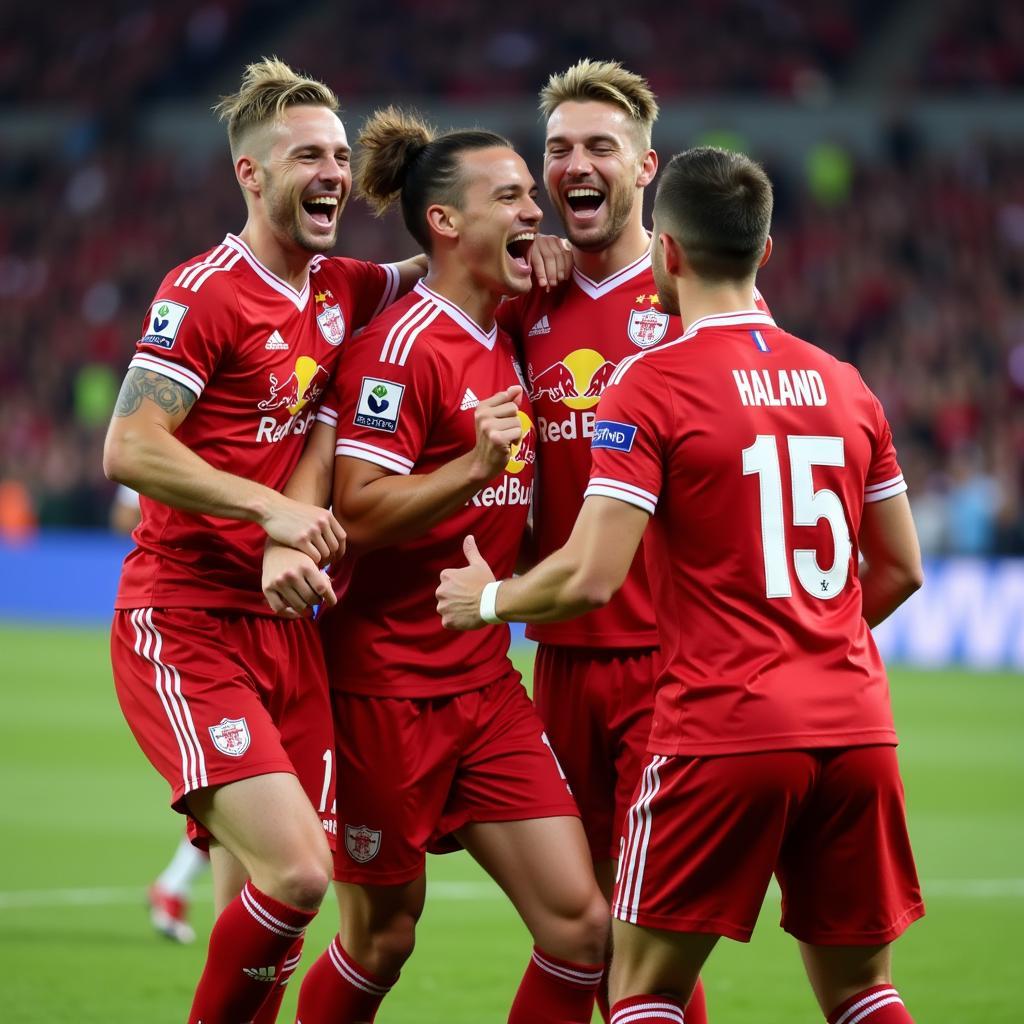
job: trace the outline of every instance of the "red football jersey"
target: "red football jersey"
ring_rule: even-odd
[[[857,541],[864,503],[894,496],[906,490],[882,408],[853,367],[778,329],[768,314],[752,311],[701,318],[683,336],[620,365],[603,399],[592,443],[593,466],[586,494],[616,497],[654,514],[647,536],[648,567],[665,663],[658,680],[650,751],[662,754],[708,755],[776,749],[895,743],[885,670],[862,614]]]
[[[175,436],[211,466],[281,490],[294,469],[348,333],[362,326],[397,295],[398,268],[338,258],[314,257],[306,284],[299,292],[264,267],[242,240],[229,233],[220,245],[169,272],[156,292],[130,367],[154,371],[190,389],[197,399]],[[272,614],[261,592],[262,553],[267,535],[258,524],[187,512],[141,496],[142,522],[133,535],[136,545],[124,563],[116,607],[224,607],[260,614]]]
[[[590,444],[596,422],[598,402],[613,370],[624,359],[683,333],[680,319],[661,312],[649,252],[598,284],[574,268],[572,278],[548,292],[535,287],[528,295],[502,305],[498,319],[518,344],[526,366],[531,398],[536,412],[539,449],[536,504],[533,525],[539,559],[562,547],[570,535],[583,500],[591,465]],[[570,621],[528,625],[527,636],[542,643],[597,648],[626,648],[658,645],[658,635],[642,551],[638,553],[624,585],[607,606]]]
[[[508,626],[463,633],[445,630],[436,611],[435,592],[442,569],[463,564],[462,539],[472,532],[482,554],[500,578],[513,572],[533,492],[535,433],[530,405],[525,395],[520,415],[524,433],[501,475],[477,493],[462,509],[418,538],[343,561],[340,567],[340,603],[322,622],[328,670],[335,688],[378,696],[433,697],[473,690],[510,672]],[[337,454],[366,460],[397,474],[428,474],[475,447],[474,411],[479,401],[522,381],[511,340],[495,326],[486,333],[455,305],[422,284],[378,319],[347,350],[338,380],[317,418],[337,425]]]

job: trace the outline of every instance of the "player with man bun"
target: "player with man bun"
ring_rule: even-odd
[[[508,1018],[515,1023],[589,1022],[607,934],[607,912],[591,869],[578,812],[533,708],[508,657],[508,630],[467,637],[445,632],[433,612],[437,572],[460,551],[462,535],[473,530],[495,562],[511,573],[527,518],[534,470],[533,417],[512,345],[494,321],[501,299],[531,288],[530,252],[541,217],[528,169],[506,140],[483,130],[436,133],[416,117],[390,107],[371,118],[359,137],[358,188],[380,212],[398,199],[407,228],[430,256],[430,272],[411,295],[373,322],[347,353],[338,382],[321,411],[313,446],[336,454],[332,505],[349,534],[350,550],[340,567],[340,604],[321,621],[337,726],[339,845],[334,864],[340,910],[339,935],[303,980],[298,1013],[304,1024],[370,1021],[410,953],[426,894],[425,854],[463,847],[496,879],[515,905],[537,943]],[[318,598],[322,582],[313,560],[275,546],[268,552],[264,585],[274,607],[298,614]],[[295,477],[319,498],[313,450]]]

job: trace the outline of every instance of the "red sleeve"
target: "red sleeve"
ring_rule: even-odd
[[[174,285],[177,269],[165,277],[146,315],[130,367],[155,371],[181,384],[199,396],[214,372],[228,343],[237,335],[238,317],[236,302],[230,290],[219,287],[212,281],[199,291]]]
[[[343,280],[350,299],[351,320],[350,329],[352,333],[363,328],[398,297],[399,273],[396,264],[379,264],[341,257],[334,257],[323,261],[318,268],[318,285],[322,281],[337,282],[339,277]]]
[[[653,515],[661,491],[668,431],[665,419],[672,407],[671,396],[662,377],[639,357],[622,363],[602,395],[591,445],[591,473],[585,496],[613,497],[643,509]]]
[[[337,437],[336,454],[359,458],[400,474],[409,474],[419,458],[441,404],[439,371],[432,348],[423,338],[410,350],[404,363],[386,359],[386,332],[371,331],[357,339],[343,358],[332,393],[328,396],[337,412]]]
[[[875,436],[871,462],[865,483],[865,503],[883,500],[907,491],[907,486],[898,462],[891,431],[881,404],[875,395],[864,385],[871,403],[871,410],[874,418]]]

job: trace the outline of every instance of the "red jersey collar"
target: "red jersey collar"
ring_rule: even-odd
[[[245,242],[229,232],[222,243],[239,252],[249,264],[255,273],[271,288],[292,301],[300,311],[305,308],[309,295],[309,280],[308,275],[301,291],[297,290],[272,272],[259,261]]]
[[[489,350],[493,350],[497,337],[497,323],[493,324],[490,331],[486,332],[466,313],[458,306],[428,287],[420,279],[413,289],[424,298],[437,306],[462,329]]]
[[[681,337],[681,341],[689,340],[699,331],[706,328],[751,326],[764,327],[776,327],[775,321],[769,314],[757,309],[752,309],[720,314],[714,314],[703,317],[693,323]]]
[[[624,283],[649,270],[651,266],[651,251],[649,247],[639,258],[609,276],[600,282],[596,282],[583,274],[574,266],[572,271],[574,280],[578,287],[589,297],[593,299],[599,299]]]

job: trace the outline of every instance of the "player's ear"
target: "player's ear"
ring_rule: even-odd
[[[433,204],[426,211],[426,218],[431,231],[445,238],[457,239],[459,235],[459,224],[458,211],[453,207],[440,204]]]
[[[235,164],[236,177],[243,191],[254,196],[260,195],[262,191],[262,171],[259,164],[251,156],[243,154],[238,157]]]
[[[681,247],[672,235],[666,232],[661,232],[658,237],[664,256],[664,263],[667,273],[672,276],[680,276],[681,271],[686,263],[685,256]]]
[[[769,235],[766,239],[764,251],[757,268],[763,267],[769,261],[772,251],[773,245],[771,236]]]
[[[640,162],[640,171],[637,180],[637,187],[643,188],[650,184],[654,179],[657,173],[658,167],[658,158],[656,153],[653,149],[649,149],[642,154]]]

